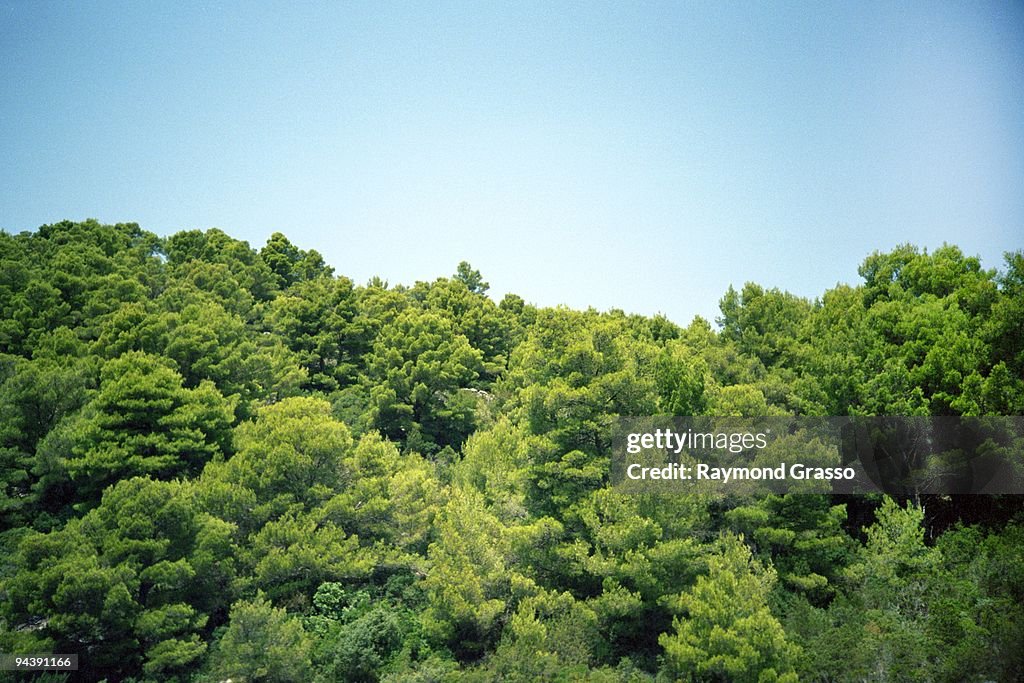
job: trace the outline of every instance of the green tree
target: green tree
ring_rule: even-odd
[[[703,415],[707,409],[706,382],[707,368],[694,349],[684,342],[673,340],[661,352],[658,358],[654,377],[658,392],[658,407],[661,412],[673,415],[686,416]]]
[[[311,659],[312,640],[304,630],[299,619],[290,616],[282,609],[273,607],[264,597],[258,596],[255,600],[238,602],[232,605],[228,627],[211,656],[211,668],[219,680],[231,679],[255,683],[298,683],[311,680],[313,673]]]
[[[439,279],[431,284],[419,283],[410,292],[410,296],[421,302],[424,309],[447,317],[451,323],[455,332],[466,337],[472,347],[480,351],[484,362],[483,377],[488,380],[498,377],[505,369],[512,346],[520,334],[520,329],[513,317],[494,304],[479,288],[475,289],[457,277],[453,279]]]
[[[484,294],[489,288],[489,284],[483,281],[480,271],[473,269],[471,265],[466,261],[462,261],[458,265],[455,279],[463,283],[472,292],[478,294]]]
[[[731,286],[719,304],[723,315],[719,319],[724,337],[737,343],[742,353],[756,357],[766,366],[794,364],[800,353],[798,329],[812,309],[808,301],[776,289],[766,290],[753,283],[746,283],[739,295]]]
[[[363,356],[369,349],[368,335],[362,323],[356,320],[358,312],[352,282],[346,278],[319,278],[301,281],[269,303],[266,315],[267,324],[297,356],[309,375],[308,388],[331,391],[354,381]]]
[[[321,255],[315,250],[303,250],[296,248],[281,232],[276,232],[271,235],[266,244],[260,251],[260,256],[277,278],[277,284],[280,289],[285,289],[301,281],[309,280],[319,277],[330,277],[334,270],[326,265]]]
[[[383,328],[367,359],[367,377],[371,385],[370,393],[374,426],[390,439],[405,443],[411,439],[420,449],[432,452],[447,445],[458,446],[473,429],[475,402],[460,393],[459,389],[472,386],[482,370],[481,353],[472,347],[464,336],[453,333],[450,321],[434,313],[409,309],[399,314],[395,320]]]
[[[742,534],[753,547],[757,556],[775,567],[789,590],[807,595],[812,602],[824,607],[834,594],[843,569],[852,559],[854,544],[843,528],[847,515],[845,505],[832,505],[826,495],[796,494],[780,496],[770,495],[726,512],[725,517],[733,529]]]
[[[12,373],[0,386],[0,530],[30,524],[37,513],[36,505],[38,474],[36,452],[37,445],[63,418],[74,413],[86,401],[87,390],[91,383],[90,371],[80,363],[67,367],[45,358],[29,361],[21,361],[14,364]]]
[[[77,485],[84,500],[97,499],[103,488],[122,479],[138,475],[149,475],[160,478],[197,474],[207,461],[222,454],[229,446],[234,402],[223,398],[211,383],[202,383],[194,389],[183,388],[181,377],[168,360],[138,352],[130,352],[103,365],[99,392],[85,407],[74,429],[72,453],[65,463],[68,472]]]
[[[423,616],[424,630],[432,638],[451,649],[458,657],[466,659],[477,658],[494,645],[501,631],[503,616],[517,597],[534,591],[533,583],[507,566],[509,546],[501,523],[487,511],[479,494],[456,489],[438,518],[438,538],[429,548],[430,569],[424,583],[428,596],[428,606]]]
[[[525,518],[527,514],[525,495],[529,476],[530,456],[529,435],[520,427],[514,426],[506,417],[502,417],[490,430],[478,430],[467,441],[463,449],[463,457],[456,466],[454,477],[456,482],[466,488],[473,487],[482,494],[489,509],[503,521],[509,523]]]
[[[372,566],[372,556],[358,552],[358,538],[348,536],[331,522],[322,520],[316,515],[288,512],[281,517],[268,522],[248,540],[240,554],[247,577],[239,583],[244,591],[253,587],[265,593],[267,597],[280,603],[297,607],[305,605],[320,584],[328,581],[351,580],[364,577]]]
[[[444,501],[444,495],[431,463],[414,452],[400,457],[397,447],[374,431],[362,436],[343,466],[348,473],[343,490],[325,503],[321,510],[324,519],[336,524],[348,533],[359,536],[366,545],[386,543],[403,550],[423,553],[432,537],[434,516]]]
[[[396,610],[385,603],[381,603],[359,616],[341,625],[331,639],[329,671],[333,680],[348,681],[355,683],[374,683],[379,680],[384,668],[396,654],[403,641],[403,628]]]
[[[856,588],[848,593],[861,616],[864,636],[851,656],[851,664],[862,667],[862,674],[882,680],[927,680],[929,659],[935,654],[924,624],[928,614],[930,585],[936,576],[938,553],[926,545],[924,539],[924,511],[920,506],[908,504],[904,509],[888,496],[876,513],[877,521],[866,529],[867,541],[858,560],[850,565],[846,572]]]
[[[498,680],[525,683],[538,680],[553,681],[586,680],[590,667],[595,661],[594,650],[600,647],[596,616],[593,611],[567,593],[543,592],[523,600],[510,620],[504,636],[494,653],[478,671],[478,676],[469,675],[469,680]]]
[[[246,242],[234,239],[217,228],[206,231],[195,230],[176,233],[166,240],[165,249],[172,271],[187,272],[194,262],[223,265],[240,286],[257,301],[270,300],[277,288],[277,276],[264,261]],[[209,286],[216,287],[216,280],[209,278],[205,280]]]
[[[225,607],[222,585],[209,592],[193,565],[207,521],[195,509],[188,486],[175,482],[157,482],[142,477],[119,482],[104,493],[101,504],[80,519],[71,520],[63,529],[46,534],[30,533],[20,542],[15,560],[16,570],[3,587],[10,600],[6,617],[16,624],[39,624],[42,633],[58,651],[81,653],[87,677],[98,681],[105,676],[123,678],[143,670],[150,677],[170,681],[183,681],[207,648],[200,635],[209,611]]]
[[[211,381],[225,396],[236,396],[240,399],[239,414],[248,417],[254,404],[260,401],[272,401],[296,394],[307,379],[307,372],[299,365],[300,359],[288,350],[282,342],[270,335],[257,335],[240,316],[227,310],[215,301],[189,299],[180,309],[161,314],[161,323],[166,332],[166,345],[161,348],[161,354],[175,361],[187,387],[194,387],[206,380]]]
[[[279,517],[297,504],[302,510],[311,511],[341,490],[352,479],[347,459],[354,444],[346,425],[331,418],[331,405],[322,399],[294,397],[257,410],[255,421],[242,424],[235,431],[236,454],[227,461],[209,463],[200,481],[198,494],[209,511],[221,518],[238,525],[243,538],[258,530],[268,521]]]
[[[665,673],[676,678],[689,677],[694,680],[728,680],[740,682],[797,681],[795,665],[800,653],[799,648],[787,640],[782,626],[768,608],[768,598],[776,579],[774,570],[757,562],[740,538],[725,535],[721,543],[721,551],[708,558],[709,574],[698,578],[695,586],[670,601],[672,607],[682,615],[673,621],[674,633],[661,635],[660,641],[665,649]]]

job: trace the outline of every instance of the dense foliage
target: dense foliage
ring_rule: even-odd
[[[620,494],[608,485],[610,419],[617,415],[976,415],[1024,413],[1024,254],[1008,254],[1003,271],[987,270],[952,245],[930,253],[908,246],[866,257],[859,286],[837,286],[813,302],[751,283],[724,293],[717,329],[700,318],[683,328],[664,318],[535,307],[510,294],[495,304],[481,275],[463,262],[453,277],[409,286],[357,285],[277,233],[259,251],[217,230],[181,232],[163,240],[133,224],[109,225],[64,222],[0,239],[0,652],[79,654],[82,680],[139,681],[795,681],[1011,681],[1024,679],[1024,507],[1017,497],[830,498],[819,494],[728,499]]]

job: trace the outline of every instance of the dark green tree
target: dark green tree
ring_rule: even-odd
[[[97,500],[105,487],[127,477],[146,475],[167,479],[178,476],[198,474],[207,461],[224,453],[230,446],[230,429],[233,422],[233,401],[224,399],[211,383],[202,383],[194,389],[186,389],[171,361],[139,352],[131,352],[104,364],[98,393],[85,407],[76,421],[71,435],[72,449],[64,464],[83,500]]]

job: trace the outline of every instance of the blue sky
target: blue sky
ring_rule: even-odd
[[[813,297],[839,282],[857,282],[856,267],[868,253],[908,242],[931,248],[950,241],[996,268],[1004,251],[1024,248],[1024,7],[1019,3],[482,3],[327,3],[0,2],[0,228],[14,233],[66,218],[137,222],[157,234],[215,226],[258,247],[276,230],[302,247],[319,249],[338,272],[362,283],[374,275],[406,284],[451,274],[463,259],[482,271],[497,299],[510,290],[537,304],[662,313],[683,324],[697,314],[713,319],[726,286],[751,281]]]

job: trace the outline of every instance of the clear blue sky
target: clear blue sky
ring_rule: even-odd
[[[363,283],[374,274],[402,284],[451,274],[464,258],[482,271],[496,297],[513,290],[531,302],[664,314],[684,324],[696,313],[713,319],[726,286],[750,280],[813,297],[840,281],[855,282],[862,257],[907,241],[931,248],[950,241],[996,268],[1003,252],[1024,246],[1024,5],[1009,2],[827,3],[676,2],[672,3],[294,3],[60,2],[1,0],[0,5],[0,228],[14,233],[66,218],[137,222],[158,234],[215,226],[258,247],[276,230],[302,247],[319,249],[338,272]]]

